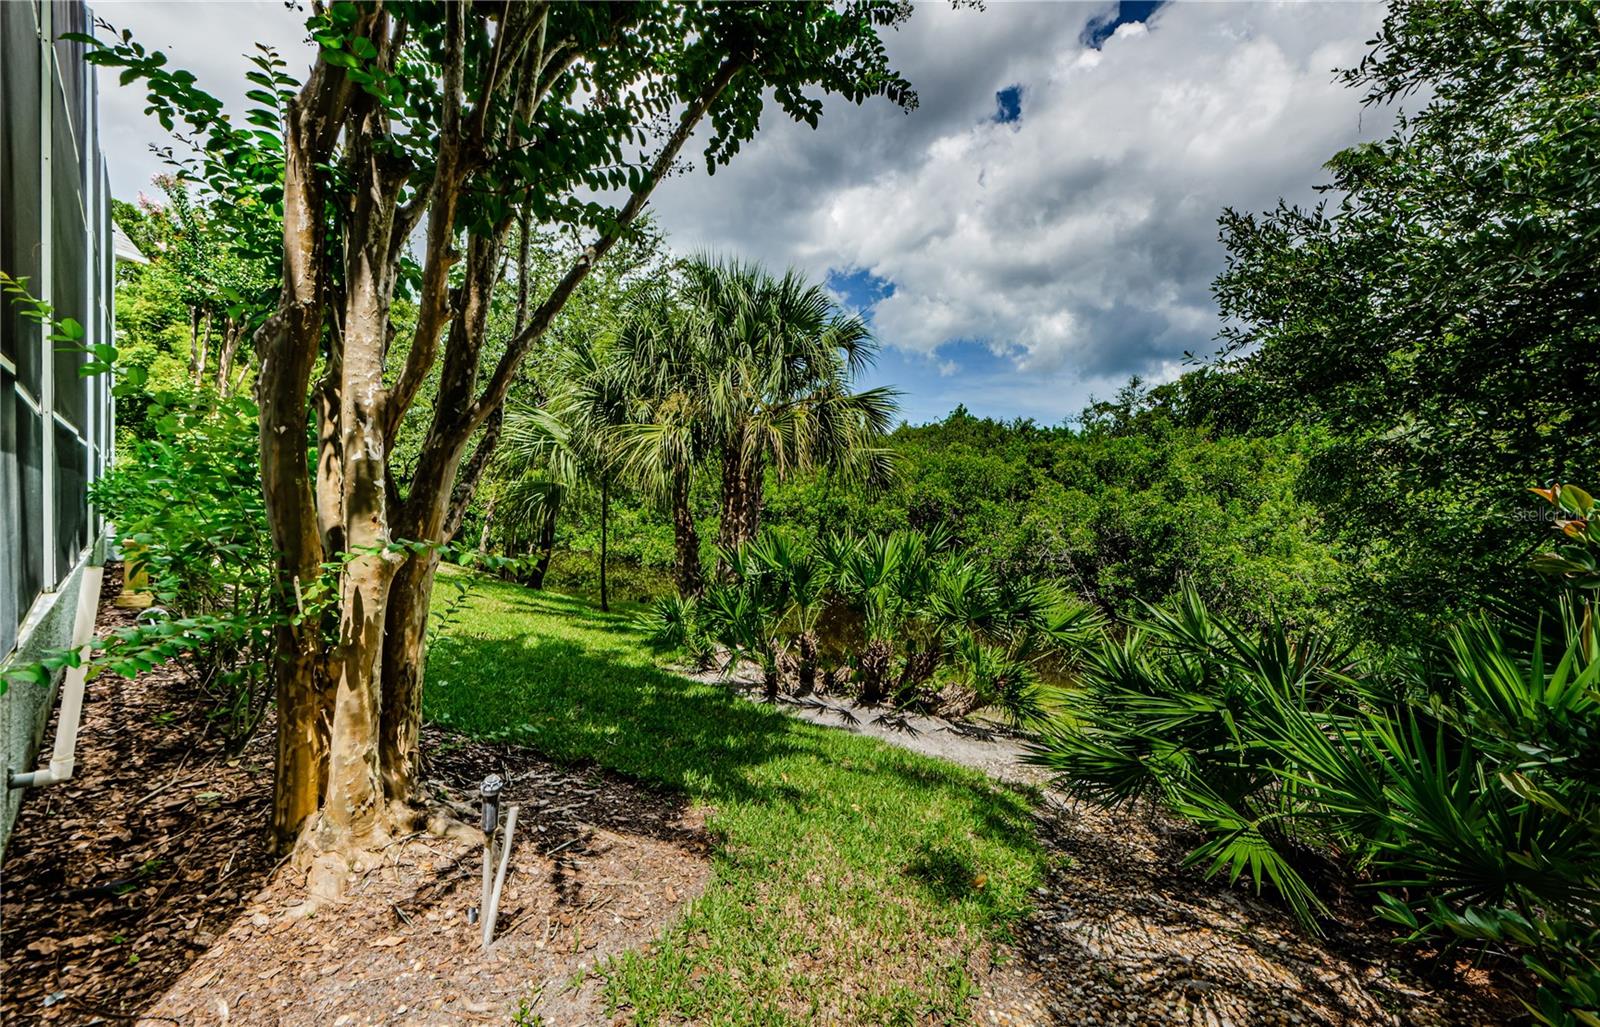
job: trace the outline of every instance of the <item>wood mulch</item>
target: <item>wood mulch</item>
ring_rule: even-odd
[[[484,953],[466,910],[479,903],[481,848],[433,837],[402,838],[337,904],[300,916],[304,875],[269,855],[265,835],[271,789],[272,739],[265,729],[238,754],[227,753],[181,669],[161,668],[129,681],[108,677],[89,683],[74,780],[27,796],[0,871],[0,1020],[7,1024],[235,1024],[310,1025],[503,1023],[526,1003],[529,1023],[606,1023],[592,967],[606,956],[649,946],[705,884],[710,854],[700,815],[682,800],[595,769],[561,767],[513,746],[482,744],[427,729],[427,788],[435,798],[472,803],[481,777],[493,771],[509,779],[502,801],[522,806],[494,946]],[[100,629],[128,623],[133,615],[110,606],[121,577],[108,567]]]
[[[1281,907],[1239,889],[1205,879],[1182,861],[1199,839],[1190,828],[1147,809],[1113,814],[1048,793],[1037,814],[1041,839],[1051,853],[1049,871],[1015,945],[1004,950],[984,981],[976,1019],[980,1024],[1011,1025],[1065,1024],[1219,1027],[1506,1027],[1528,1021],[1509,979],[1397,944],[1371,913],[1367,896],[1336,895],[1328,936],[1319,940],[1301,931]]]

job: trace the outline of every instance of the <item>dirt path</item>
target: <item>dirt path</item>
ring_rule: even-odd
[[[1015,945],[1001,950],[982,978],[974,1019],[981,1025],[1129,1025],[1213,1027],[1387,1025],[1494,1027],[1525,1021],[1520,1005],[1466,965],[1435,966],[1391,942],[1363,897],[1345,896],[1338,908],[1344,923],[1332,924],[1327,939],[1308,938],[1281,909],[1240,889],[1227,888],[1184,867],[1184,858],[1199,840],[1187,827],[1147,810],[1117,816],[1077,802],[1050,786],[1047,773],[1022,763],[1023,742],[1003,729],[863,706],[837,697],[784,698],[779,699],[786,712],[805,721],[880,738],[891,744],[977,769],[1002,782],[1040,788],[1039,834],[1050,853],[1048,876]],[[758,699],[758,682],[743,673],[731,684]]]

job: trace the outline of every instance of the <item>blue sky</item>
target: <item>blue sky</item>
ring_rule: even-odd
[[[1340,148],[1385,134],[1393,114],[1360,106],[1358,94],[1335,83],[1334,70],[1357,63],[1384,14],[1378,3],[1014,3],[992,0],[984,10],[920,3],[909,23],[886,39],[891,59],[919,90],[921,106],[909,115],[877,100],[858,106],[829,99],[818,129],[787,122],[769,108],[761,132],[725,170],[672,177],[657,190],[651,205],[676,249],[709,250],[801,269],[871,318],[883,352],[867,383],[899,386],[908,420],[935,420],[960,403],[978,414],[1059,423],[1135,374],[1157,383],[1182,372],[1184,351],[1210,352],[1219,325],[1209,286],[1224,264],[1215,221],[1224,207],[1264,210],[1281,198],[1314,203],[1326,160]],[[242,102],[249,40],[274,42],[297,72],[309,56],[297,14],[277,2],[222,4],[102,3],[97,13],[174,56],[227,102]],[[116,195],[132,196],[161,168],[148,146],[161,138],[138,93],[101,76],[102,117]]]

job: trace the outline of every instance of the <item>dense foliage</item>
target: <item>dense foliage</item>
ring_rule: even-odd
[[[707,662],[720,657],[729,672],[744,660],[760,668],[766,696],[772,700],[785,684],[798,695],[846,693],[869,705],[883,703],[959,716],[993,705],[1020,723],[1041,715],[1040,672],[1058,671],[1068,652],[1093,634],[1100,620],[1091,608],[1056,589],[1015,577],[1000,577],[954,548],[950,535],[905,529],[861,536],[832,534],[813,544],[768,528],[754,539],[722,552],[726,572],[697,599],[671,595],[656,602],[646,620],[656,641]]]
[[[167,396],[170,406],[152,404],[149,413],[152,436],[125,447],[116,465],[92,487],[92,500],[102,509],[115,511],[116,541],[131,573],[144,573],[154,604],[141,619],[147,623],[101,640],[101,662],[130,676],[182,651],[186,658],[179,664],[212,699],[220,728],[236,743],[248,737],[271,707],[270,657],[272,613],[268,599],[272,556],[256,462],[255,405],[246,399],[185,403]]]
[[[1585,588],[1563,605],[1564,617],[1517,630],[1479,615],[1451,628],[1443,650],[1408,660],[1362,660],[1317,631],[1291,631],[1279,623],[1252,630],[1211,612],[1191,590],[1169,606],[1153,606],[1089,652],[1063,715],[1044,730],[1034,756],[1078,796],[1110,806],[1148,798],[1203,829],[1206,839],[1189,857],[1209,873],[1269,885],[1314,931],[1328,911],[1302,870],[1309,864],[1345,866],[1378,891],[1379,912],[1414,939],[1435,938],[1523,957],[1545,985],[1537,1004],[1544,1023],[1593,1023],[1600,1003],[1600,806],[1600,659],[1592,594],[1597,538],[1587,529],[1594,502],[1578,488],[1552,490],[1575,544],[1541,559],[1541,565]]]
[[[1340,152],[1330,161],[1332,200],[1312,210],[1283,205],[1263,215],[1227,211],[1221,222],[1230,265],[1216,286],[1234,371],[1225,384],[1248,393],[1257,425],[1273,431],[1309,427],[1322,439],[1302,479],[1345,545],[1367,558],[1363,614],[1396,634],[1425,635],[1439,618],[1463,614],[1490,598],[1532,596],[1518,569],[1527,555],[1523,485],[1581,477],[1600,459],[1600,436],[1593,405],[1582,401],[1600,377],[1600,310],[1591,297],[1600,258],[1600,134],[1597,8],[1593,3],[1402,3],[1390,12],[1369,56],[1343,77],[1373,104],[1419,97],[1421,104],[1386,140]]]

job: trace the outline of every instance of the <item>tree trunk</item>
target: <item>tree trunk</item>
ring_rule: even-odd
[[[756,538],[759,533],[760,521],[764,496],[764,459],[761,450],[756,450],[744,464],[741,475],[741,486],[743,494],[741,506],[741,542],[747,542]]]
[[[759,452],[747,454],[739,444],[731,444],[724,452],[722,464],[722,488],[718,546],[727,550],[736,549],[756,536],[759,524],[764,462]],[[719,558],[719,573],[726,575],[725,563]]]
[[[491,498],[486,507],[477,545],[477,552],[486,554],[488,550],[495,507],[495,501]]]
[[[704,581],[700,558],[700,544],[689,501],[691,485],[689,468],[681,468],[674,471],[671,486],[671,510],[673,523],[676,561],[675,576],[679,594],[686,597],[698,597],[704,592]]]
[[[216,377],[216,387],[220,395],[225,398],[231,395],[234,386],[233,377],[237,352],[243,338],[245,325],[238,319],[230,317],[225,320],[222,346],[219,350]]]
[[[462,304],[452,320],[433,421],[419,457],[407,500],[396,516],[395,529],[403,539],[438,543],[448,540],[447,530],[460,527],[455,513],[472,497],[456,494],[457,474],[472,431],[458,429],[461,413],[471,399],[477,373],[477,348],[482,338],[503,233],[496,238],[473,237],[468,244],[466,279],[462,286]],[[426,660],[426,631],[438,558],[436,550],[408,556],[389,597],[388,624],[384,639],[380,750],[385,794],[392,803],[412,802],[420,763],[421,700]],[[487,422],[479,447],[486,464],[498,435],[499,422]],[[476,472],[467,474],[461,484],[476,485]]]
[[[200,316],[200,307],[192,304],[189,308],[189,338],[190,358],[188,369],[191,379],[198,383],[197,379],[199,360],[198,350],[199,346]]]
[[[766,701],[776,703],[779,691],[779,671],[775,662],[769,662],[763,668],[763,693]]]
[[[727,58],[680,117],[678,124],[656,157],[644,182],[637,186],[608,229],[576,259],[508,345],[480,393],[477,387],[488,309],[503,246],[510,229],[510,215],[492,233],[469,235],[465,270],[439,376],[434,414],[403,511],[395,523],[403,538],[422,541],[441,540],[460,459],[473,433],[500,410],[525,357],[563,308],[570,296],[643,210],[656,184],[664,177],[694,129],[745,63],[739,58]],[[413,797],[419,754],[422,670],[425,659],[425,631],[385,633],[380,743],[385,789],[390,801],[408,801]],[[435,566],[404,577],[389,597],[389,617],[399,627],[398,617],[425,627]],[[454,183],[437,196],[429,210],[429,252],[449,252],[459,191]],[[433,364],[433,350],[414,347],[417,374],[403,374],[390,407],[389,435],[398,431],[400,417]],[[445,307],[448,261],[438,265],[441,275],[431,283],[425,270],[421,315],[432,317]],[[452,18],[460,15],[460,7],[446,6]],[[435,247],[435,226],[442,226]]]
[[[370,189],[354,205],[345,239],[343,330],[335,345],[339,358],[338,423],[341,455],[339,502],[347,553],[340,584],[336,690],[329,760],[329,778],[319,826],[319,841],[326,850],[358,850],[384,838],[388,823],[380,758],[381,685],[389,595],[402,558],[387,549],[392,540],[388,504],[388,458],[384,379],[393,279],[388,258],[403,170],[386,165],[386,155],[373,143],[378,117],[365,93],[358,103],[368,110],[358,119],[351,164],[359,168]]]
[[[737,547],[740,537],[740,526],[742,518],[742,500],[740,456],[737,446],[731,444],[725,448],[722,456],[720,504],[718,530],[718,550],[731,550]],[[719,575],[726,575],[725,562],[719,553],[718,565]]]
[[[609,612],[609,599],[607,575],[609,503],[609,485],[602,480],[601,491],[600,542],[599,565],[600,605],[602,612]]]
[[[204,383],[214,319],[214,312],[208,308],[205,313],[204,320],[204,329],[197,348],[192,349],[194,385],[198,387]]]
[[[272,824],[274,845],[280,852],[289,848],[319,807],[329,732],[327,683],[319,611],[306,609],[304,599],[318,581],[324,556],[306,454],[309,426],[306,399],[326,317],[324,221],[320,215],[325,196],[317,165],[325,162],[338,126],[331,114],[343,100],[342,72],[320,66],[307,83],[303,95],[288,102],[285,119],[284,246],[281,290],[277,309],[256,333],[261,365],[257,381],[261,473],[266,515],[274,546],[277,584],[273,600],[280,617],[275,630],[274,674],[277,703],[277,727]]]
[[[892,657],[892,646],[886,640],[876,639],[867,643],[858,657],[858,667],[861,687],[860,700],[864,705],[875,706],[882,702]]]
[[[806,629],[798,634],[795,641],[798,653],[796,694],[800,696],[810,696],[815,689],[817,656],[818,651],[816,633]]]
[[[556,504],[546,503],[537,543],[539,556],[529,576],[528,584],[535,589],[542,589],[553,557],[559,508]]]

